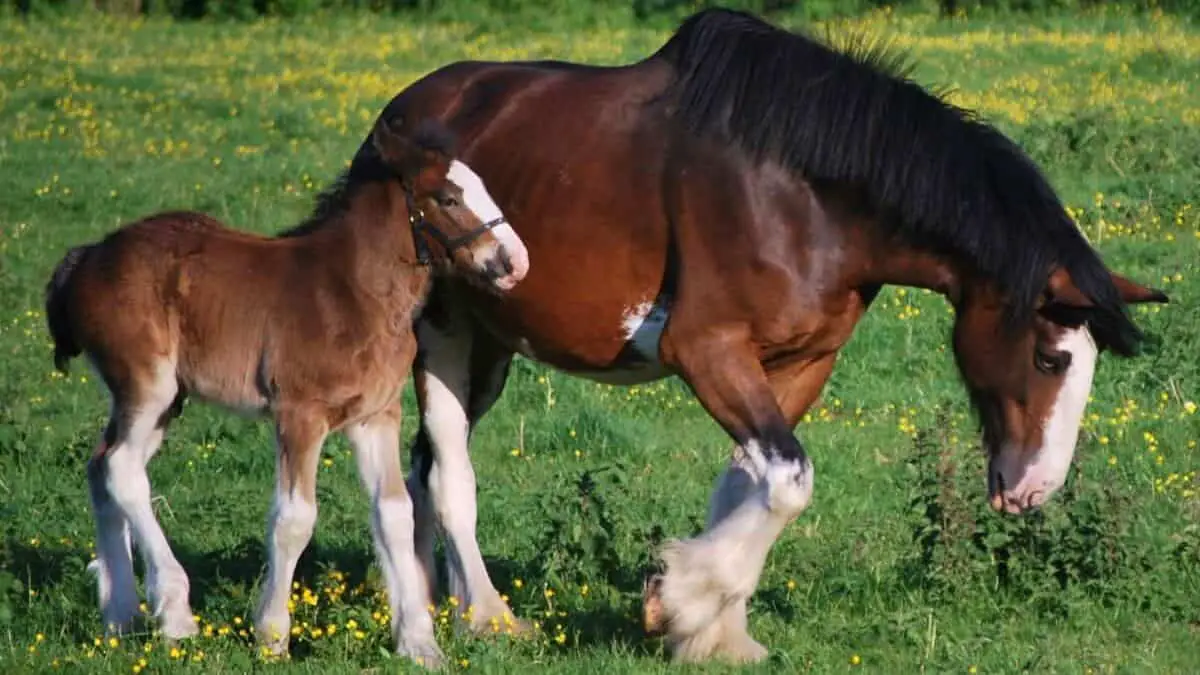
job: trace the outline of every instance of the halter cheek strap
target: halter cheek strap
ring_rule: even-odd
[[[426,239],[422,234],[427,234],[437,241],[445,250],[448,257],[457,249],[468,244],[480,236],[498,226],[507,222],[503,215],[485,223],[471,231],[460,236],[452,238],[448,237],[440,230],[427,221],[422,210],[416,207],[412,194],[406,191],[406,198],[409,215],[409,220],[413,231],[417,262],[421,265],[428,265],[432,263],[433,256]]]

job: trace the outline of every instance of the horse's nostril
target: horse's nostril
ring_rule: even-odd
[[[513,265],[506,251],[501,250],[495,256],[488,260],[484,267],[485,274],[490,279],[497,279],[511,275],[513,271]]]

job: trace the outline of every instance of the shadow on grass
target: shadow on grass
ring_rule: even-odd
[[[88,642],[102,632],[93,574],[86,569],[92,552],[80,546],[48,545],[9,538],[0,549],[0,611],[7,607],[13,622],[19,625],[30,618],[31,592],[43,595],[51,591],[71,598],[88,613],[84,620],[70,622],[70,637],[73,642]],[[231,608],[250,619],[266,569],[266,548],[262,539],[249,537],[233,545],[213,550],[200,550],[181,544],[172,544],[173,551],[189,577],[192,610],[202,616],[230,613]],[[613,647],[640,657],[653,657],[660,653],[659,641],[646,637],[640,623],[640,586],[619,589],[618,597],[610,601],[591,599],[571,604],[566,615],[547,617],[517,610],[523,619],[541,621],[547,631],[560,624],[575,646]],[[326,570],[335,569],[343,573],[348,588],[366,582],[381,588],[373,547],[325,546],[315,539],[302,555],[293,580],[314,590]],[[539,562],[490,559],[485,561],[494,582],[501,588],[511,588],[515,579],[521,579],[532,588],[540,588],[545,581]],[[438,603],[445,600],[447,584],[439,550]],[[135,548],[135,570],[142,599],[145,568]],[[310,650],[304,642],[292,642],[291,658],[304,659]],[[252,636],[244,640],[251,646]]]

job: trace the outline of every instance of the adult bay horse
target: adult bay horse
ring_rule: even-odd
[[[475,537],[475,477],[467,453],[470,430],[500,394],[514,352],[578,376],[629,384],[678,374],[737,446],[713,494],[705,532],[662,549],[664,572],[646,585],[647,627],[662,630],[677,660],[760,660],[767,651],[747,633],[746,607],[774,541],[812,498],[813,464],[792,429],[820,392],[854,327],[885,283],[932,289],[944,295],[956,310],[952,343],[958,368],[981,422],[989,463],[988,495],[994,508],[1015,514],[1038,507],[1065,481],[1100,349],[1132,356],[1142,336],[1129,317],[1127,303],[1166,302],[1165,295],[1109,272],[1071,220],[1051,186],[1020,148],[991,126],[920,88],[883,50],[838,50],[739,12],[709,9],[687,18],[659,51],[633,64],[607,68],[560,62],[461,62],[442,67],[398,94],[381,115],[396,122],[436,116],[461,135],[464,155],[482,175],[529,249],[533,270],[521,286],[502,298],[440,281],[418,327],[419,351],[414,372],[422,415],[409,482],[417,507],[418,551],[430,571],[435,524],[446,538],[450,586],[481,631],[509,610],[489,580]]]
[[[161,213],[124,226],[98,242],[72,249],[57,266],[47,287],[46,312],[60,370],[72,357],[85,353],[111,394],[111,416],[87,470],[97,533],[95,569],[106,632],[129,631],[138,613],[129,529],[147,565],[147,594],[164,637],[192,636],[197,629],[189,603],[189,582],[153,513],[146,467],[187,396],[273,417],[277,436],[277,480],[268,527],[268,569],[256,620],[256,634],[275,653],[286,651],[290,626],[288,601],[295,567],[311,536],[317,515],[315,484],[321,446],[329,433],[343,431],[354,450],[362,483],[372,499],[371,526],[389,597],[396,650],[434,665],[441,659],[414,545],[413,515],[399,457],[400,388],[407,379],[416,350],[413,320],[427,295],[433,269],[459,274],[489,294],[512,290],[528,271],[527,252],[476,174],[453,156],[452,136],[436,122],[402,134],[380,122],[371,135],[370,149],[321,199],[313,217],[273,239],[230,230],[212,218],[193,212]]]

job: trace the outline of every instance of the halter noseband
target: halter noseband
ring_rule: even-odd
[[[428,265],[432,263],[433,257],[426,240],[421,235],[425,233],[434,238],[445,250],[447,256],[452,255],[455,250],[468,244],[480,236],[498,226],[507,222],[505,218],[501,216],[487,222],[467,233],[457,237],[451,238],[427,221],[423,211],[416,207],[412,193],[405,191],[410,224],[413,231],[417,260],[420,265]]]

